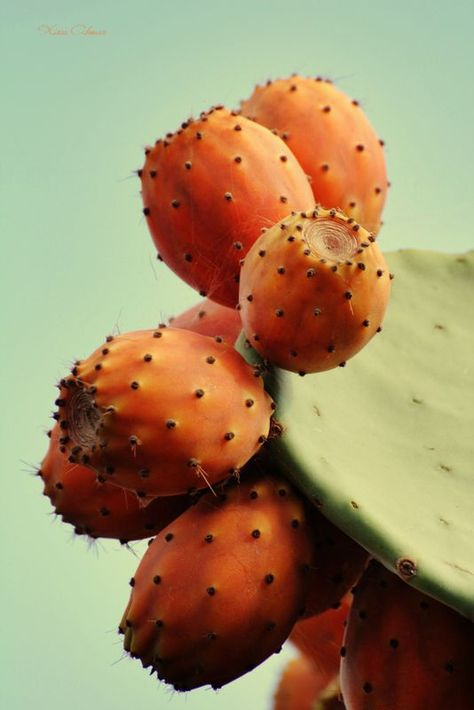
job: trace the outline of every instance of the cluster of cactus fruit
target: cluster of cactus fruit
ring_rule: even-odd
[[[294,422],[282,421],[283,402],[267,383],[277,368],[303,376],[343,367],[381,330],[393,279],[377,240],[387,188],[383,147],[359,105],[326,80],[294,76],[259,86],[237,112],[217,105],[146,149],[145,165],[137,172],[142,184],[143,211],[160,259],[204,298],[195,307],[155,328],[111,336],[60,381],[49,448],[38,472],[57,514],[80,534],[118,539],[123,543],[153,536],[132,580],[130,599],[119,625],[126,652],[180,692],[206,685],[219,688],[258,666],[290,639],[301,652],[285,670],[274,698],[275,710],[347,709],[411,710],[473,707],[473,623],[465,616],[411,586],[406,564],[397,576],[322,513],[320,500],[303,493],[295,472],[290,482],[272,446]]]

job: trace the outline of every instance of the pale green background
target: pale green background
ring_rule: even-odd
[[[52,2],[44,1],[4,5],[1,26],[2,109],[1,328],[2,544],[0,706],[6,710],[51,710],[176,708],[207,709],[268,708],[278,671],[292,652],[288,650],[217,694],[204,689],[183,697],[159,686],[135,662],[121,658],[121,644],[114,632],[129,593],[127,582],[139,560],[115,543],[89,546],[52,518],[39,481],[29,475],[44,454],[57,381],[76,357],[86,356],[109,331],[148,327],[198,300],[195,294],[158,263],[142,216],[138,182],[131,171],[141,166],[143,146],[215,102],[234,106],[251,92],[254,82],[293,72],[331,76],[342,89],[361,101],[378,132],[386,141],[391,190],[380,242],[386,249],[410,246],[455,251],[471,249],[473,186],[473,3],[468,1],[451,3],[374,1],[210,2]],[[37,30],[48,23],[67,30],[79,22],[107,32],[103,37],[50,36]]]

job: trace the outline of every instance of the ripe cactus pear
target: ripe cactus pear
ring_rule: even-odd
[[[242,329],[241,319],[235,308],[230,308],[221,305],[207,298],[189,309],[175,317],[170,318],[170,323],[173,327],[186,329],[209,336],[218,336],[231,345],[235,343]]]
[[[315,201],[307,178],[298,162],[282,140],[267,129],[221,107],[217,107],[201,115],[199,119],[186,121],[180,129],[146,150],[145,164],[140,172],[144,211],[150,231],[161,258],[174,272],[199,292],[226,306],[235,307],[238,297],[239,261],[259,235],[262,228],[280,219],[291,209],[306,209]]]
[[[204,494],[198,502],[158,535],[148,549],[133,578],[131,597],[119,628],[125,635],[124,648],[177,690],[187,690],[208,684],[218,688],[247,672],[281,648],[300,612],[308,585],[308,570],[313,561],[314,549],[305,500],[284,479],[242,472],[242,482],[225,488],[223,495]]]
[[[300,620],[295,624],[290,635],[289,639],[303,654],[311,659],[317,671],[318,676],[324,688],[338,675],[340,660],[340,651],[344,634],[344,625],[349,612],[352,596],[346,595],[339,606],[312,617]]]
[[[313,212],[290,215],[266,231],[249,250],[241,271],[239,306],[245,334],[252,345],[261,355],[279,367],[302,374],[327,370],[343,364],[355,354],[379,331],[389,298],[391,277],[384,258],[372,235],[337,209],[326,210],[318,206]]]
[[[340,606],[347,607],[347,594],[356,583],[364,571],[369,557],[369,553],[322,515],[315,510],[315,543],[317,551],[317,563],[312,573],[312,578],[305,606],[305,617],[317,616],[328,610],[334,610]]]
[[[472,707],[474,696],[474,677],[472,671],[472,661],[474,657],[474,624],[448,607],[418,591],[373,560],[357,586],[341,652],[341,687],[345,703],[352,710],[418,710],[422,708],[464,710]]]
[[[337,206],[370,231],[378,233],[388,185],[382,141],[378,138],[358,102],[350,98],[327,80],[306,78],[299,76],[293,76],[287,79],[280,79],[256,88],[252,96],[241,104],[242,114],[252,118],[268,128],[277,130],[311,179],[315,199],[325,206]]]
[[[58,423],[50,433],[50,445],[38,473],[44,483],[44,493],[51,501],[57,515],[61,516],[63,521],[72,525],[76,534],[85,534],[92,538],[115,538],[123,543],[145,538],[160,531],[188,508],[192,499],[186,495],[152,499],[147,507],[142,505],[133,493],[98,479],[92,470],[80,464],[72,463],[68,460],[64,444],[60,443],[64,433]]]
[[[163,327],[156,330],[137,331],[107,338],[106,343],[73,368],[72,375],[61,381],[57,416],[71,461],[90,466],[104,479],[134,491],[140,498],[179,494],[206,487],[239,470],[257,451],[269,433],[272,402],[264,390],[262,380],[233,348],[222,341],[181,329]]]
[[[317,668],[309,657],[300,655],[287,663],[274,696],[273,710],[344,710],[344,706],[340,698],[340,693],[337,681],[326,686],[323,679],[319,676]]]

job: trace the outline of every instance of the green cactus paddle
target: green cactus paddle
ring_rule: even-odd
[[[283,435],[271,442],[272,457],[324,514],[389,568],[419,589],[474,619],[474,251],[461,256],[411,250],[405,250],[387,255],[390,268],[396,275],[384,331],[343,368],[304,377],[276,369],[268,375],[266,384],[278,405],[276,416],[283,426]],[[239,346],[247,358],[257,358],[241,341]]]

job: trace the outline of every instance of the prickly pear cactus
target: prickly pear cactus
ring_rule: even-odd
[[[405,250],[387,255],[388,267],[397,274],[383,333],[343,369],[303,377],[276,369],[267,376],[267,385],[277,403],[277,417],[283,426],[283,435],[272,442],[272,455],[277,463],[321,509],[324,514],[389,568],[415,587],[474,619],[474,555],[472,528],[474,516],[474,369],[473,365],[474,339],[474,251],[460,256],[413,250]],[[247,357],[256,358],[256,354],[247,349]]]

